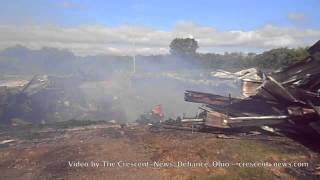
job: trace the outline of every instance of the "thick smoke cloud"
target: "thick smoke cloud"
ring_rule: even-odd
[[[139,54],[144,55],[161,54],[165,54],[169,52],[168,46],[171,40],[177,37],[193,37],[197,39],[200,47],[199,51],[206,52],[244,51],[247,52],[251,51],[256,52],[279,47],[295,47],[309,45],[320,39],[320,29],[300,29],[292,27],[279,27],[272,25],[266,25],[257,29],[248,31],[236,30],[224,31],[220,31],[211,27],[202,26],[189,22],[179,22],[171,29],[165,31],[142,26],[126,26],[126,25],[115,27],[102,26],[98,25],[87,25],[75,27],[62,27],[54,25],[26,25],[22,26],[6,25],[0,25],[0,49],[19,44],[35,49],[45,46],[71,50],[77,55],[92,55],[103,54],[126,55]]]

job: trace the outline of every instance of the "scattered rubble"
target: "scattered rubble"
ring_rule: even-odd
[[[227,71],[221,70],[215,71],[217,72],[213,72],[210,74],[214,77],[225,79],[237,79],[241,80],[245,79],[249,79],[257,81],[261,81],[263,77],[263,73],[259,70],[255,68],[251,68],[243,70],[233,73]]]
[[[94,99],[89,97],[81,88],[81,86],[85,81],[79,77],[71,76],[61,76],[35,75],[33,78],[22,86],[4,86],[0,87],[0,118],[3,124],[10,124],[15,125],[33,123],[44,123],[62,121],[74,119],[81,120],[86,120],[90,119],[95,120],[104,120],[105,116],[111,119],[117,119],[118,115],[117,109],[111,109],[112,97],[109,97],[110,101],[98,102],[94,101]]]
[[[256,94],[257,92],[257,88],[261,85],[263,81],[266,77],[264,73],[261,71],[255,68],[250,68],[248,69],[243,70],[233,73],[227,71],[221,70],[220,70],[211,73],[212,76],[218,78],[223,79],[227,79],[231,80],[240,81],[241,85],[241,90],[243,98],[244,97],[248,97]]]
[[[308,134],[320,136],[320,81],[320,41],[308,49],[310,55],[304,59],[295,64],[277,71],[265,74],[255,69],[249,69],[233,73],[221,71],[213,75],[220,78],[228,78],[241,80],[243,85],[242,90],[244,98],[237,98],[230,95],[227,97],[214,94],[194,91],[185,90],[185,101],[204,104],[200,108],[201,111],[193,118],[185,118],[170,124],[179,128],[185,126],[193,128],[195,126],[201,130],[209,128],[230,129],[242,129],[245,131],[250,127],[266,129],[274,131],[281,127],[284,130],[302,132]]]

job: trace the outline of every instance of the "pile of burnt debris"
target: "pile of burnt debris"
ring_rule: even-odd
[[[118,117],[120,113],[112,109],[112,96],[110,101],[96,102],[93,98],[89,98],[88,96],[81,87],[84,82],[84,80],[79,77],[73,76],[68,77],[64,76],[35,75],[30,81],[27,81],[21,85],[12,87],[10,86],[0,86],[0,113],[1,125],[14,125],[36,123],[46,123],[70,120],[102,120],[106,117],[114,118]]]
[[[227,97],[214,94],[185,90],[185,101],[197,103],[201,103],[200,110],[195,118],[182,118],[177,121],[167,121],[166,125],[175,126],[183,128],[190,128],[199,130],[218,129],[245,129],[249,127],[255,127],[264,128],[265,130],[274,131],[279,128],[283,130],[304,132],[310,134],[320,134],[320,40],[308,49],[309,56],[293,65],[267,74],[253,69],[246,70],[242,72],[234,73],[233,76],[238,77],[241,75],[242,85],[243,98],[235,98],[230,95]],[[231,73],[221,72],[220,75],[230,77]]]

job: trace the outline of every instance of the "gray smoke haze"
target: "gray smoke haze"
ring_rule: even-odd
[[[48,74],[54,77],[58,77],[61,86],[65,89],[65,93],[67,100],[60,98],[64,102],[57,101],[58,105],[52,103],[44,106],[38,105],[36,106],[43,115],[41,118],[46,118],[46,112],[53,109],[60,115],[62,120],[77,119],[103,120],[132,121],[136,120],[142,114],[148,112],[156,105],[161,105],[166,118],[175,118],[184,114],[188,116],[194,116],[198,110],[197,105],[190,103],[184,101],[184,90],[191,90],[209,92],[224,95],[231,93],[234,97],[239,95],[238,84],[231,81],[224,81],[211,77],[209,72],[203,69],[199,62],[193,59],[186,59],[169,56],[136,56],[136,72],[133,74],[133,65],[132,57],[124,56],[93,56],[79,57],[74,55],[68,51],[51,48],[44,48],[40,50],[31,50],[21,46],[4,50],[0,54],[0,74],[3,76],[11,75],[19,77],[31,77],[37,74]],[[56,95],[48,94],[37,97],[35,102],[42,103],[53,101],[57,99]],[[64,106],[75,109],[67,112]],[[54,112],[51,116],[56,116]],[[66,81],[63,80],[65,76]]]
[[[209,92],[224,95],[232,94],[234,96],[240,96],[239,85],[231,80],[222,80],[213,78],[206,72],[202,69],[190,70],[194,64],[187,63],[181,59],[180,63],[176,62],[180,66],[174,67],[176,70],[166,71],[162,71],[160,67],[156,63],[151,60],[147,63],[140,64],[136,68],[140,70],[135,73],[130,72],[115,72],[102,81],[96,82],[91,82],[91,86],[95,87],[95,90],[87,88],[87,93],[93,95],[98,99],[102,97],[112,96],[112,104],[114,108],[120,108],[123,113],[126,120],[131,121],[136,120],[141,114],[150,112],[153,107],[160,104],[165,115],[165,118],[175,118],[183,114],[187,116],[194,116],[198,109],[198,105],[193,103],[184,102],[184,90],[193,90],[205,92]],[[168,61],[168,64],[162,63],[162,67],[164,67],[175,64]],[[143,71],[147,69],[150,71]]]

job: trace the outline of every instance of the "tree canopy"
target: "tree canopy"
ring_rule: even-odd
[[[278,48],[269,50],[259,54],[253,53],[231,52],[225,52],[224,54],[208,53],[198,53],[197,50],[199,48],[198,43],[195,39],[191,38],[176,38],[171,41],[170,46],[170,54],[176,56],[181,57],[190,63],[195,64],[193,65],[199,64],[203,67],[207,69],[228,68],[238,68],[257,67],[265,69],[275,69],[287,66],[305,58],[308,54],[306,48],[297,48],[293,49],[287,48]]]
[[[290,49],[288,48],[278,48],[276,49],[272,49],[268,51],[263,52],[263,53],[256,56],[255,59],[257,65],[262,68],[272,68],[270,69],[278,68],[292,64],[301,60],[307,56],[308,54],[305,48]]]
[[[185,57],[192,56],[196,55],[196,50],[199,48],[198,43],[195,39],[189,38],[175,38],[170,44],[170,52],[172,55]]]

